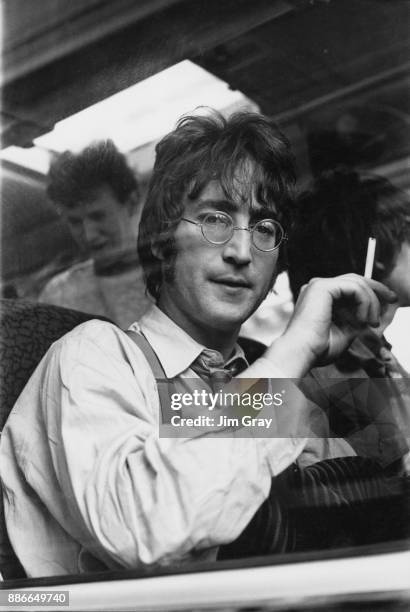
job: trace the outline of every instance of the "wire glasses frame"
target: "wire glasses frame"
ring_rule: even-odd
[[[259,250],[265,252],[275,251],[287,237],[280,223],[272,219],[264,219],[259,221],[251,227],[245,227],[235,226],[232,217],[226,213],[217,211],[206,215],[202,221],[196,221],[183,217],[180,219],[200,227],[203,236],[207,242],[217,245],[223,245],[230,241],[233,235],[235,230],[250,231],[252,244]]]

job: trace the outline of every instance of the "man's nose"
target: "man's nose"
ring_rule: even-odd
[[[234,230],[232,238],[226,243],[224,250],[224,258],[234,261],[238,265],[245,265],[250,263],[252,255],[251,254],[251,232],[245,228],[238,228]]]

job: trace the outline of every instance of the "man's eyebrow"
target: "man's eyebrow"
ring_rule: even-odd
[[[220,210],[223,212],[233,213],[237,211],[241,208],[241,205],[232,200],[222,198],[220,199],[214,199],[198,200],[193,207],[197,210],[208,207],[216,210]],[[277,219],[278,215],[277,211],[265,205],[258,205],[256,206],[251,206],[250,213],[252,218],[261,219]]]
[[[229,212],[233,212],[238,211],[239,205],[234,202],[230,200],[224,199],[207,199],[205,200],[199,200],[194,204],[194,208],[199,209],[208,207],[216,210],[220,210]]]
[[[271,219],[275,220],[278,218],[278,214],[276,210],[271,208],[270,207],[261,205],[262,206],[252,207],[250,213],[252,218],[263,219]]]

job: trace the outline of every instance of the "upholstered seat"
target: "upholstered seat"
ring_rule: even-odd
[[[0,299],[0,428],[2,429],[8,414],[35,368],[52,343],[79,324],[93,318],[103,318],[89,314],[49,305],[35,303],[14,299]]]
[[[16,299],[0,299],[0,428],[2,429],[13,406],[35,368],[52,343],[76,326],[93,318],[105,319],[93,315],[50,305],[34,303]],[[4,578],[15,578],[24,576],[24,571],[14,554],[8,539],[4,519],[2,496],[0,502],[0,571]]]

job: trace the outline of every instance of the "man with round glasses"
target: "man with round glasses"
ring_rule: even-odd
[[[255,379],[302,377],[313,364],[334,359],[364,325],[377,326],[381,305],[395,297],[384,285],[353,275],[313,281],[303,290],[287,331],[250,366],[237,342],[240,326],[257,308],[271,288],[284,260],[283,247],[295,177],[290,145],[269,119],[257,114],[239,113],[226,119],[214,111],[205,116],[186,117],[158,145],[155,165],[140,225],[138,247],[149,291],[157,304],[130,328],[139,335],[138,343],[114,325],[99,321],[86,322],[53,345],[22,393],[8,421],[2,440],[2,472],[9,537],[24,568],[30,576],[183,562],[216,557],[218,547],[236,540],[270,492],[272,479],[292,464],[304,450],[304,437],[244,437],[192,428],[187,436],[160,437],[159,430],[162,401],[154,364],[177,389],[187,389],[192,380],[211,386],[215,376]],[[351,305],[348,321],[339,310],[340,302]]]

